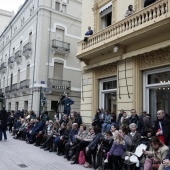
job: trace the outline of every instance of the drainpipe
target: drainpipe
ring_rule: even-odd
[[[51,0],[50,9],[50,19],[49,30],[50,28],[49,33],[49,42],[48,55],[48,63],[47,74],[47,78],[46,83],[47,81],[47,88],[48,86],[49,72],[49,68],[50,56],[51,46],[49,45],[51,45],[50,41],[51,43],[51,19],[52,21],[51,14],[52,4],[52,0]]]
[[[39,9],[37,12],[36,26],[36,31],[35,40],[35,44],[34,49],[35,47],[34,57],[34,61],[33,74],[32,88],[32,95],[31,93],[32,96],[31,105],[31,109],[32,111],[33,103],[33,92],[34,88],[35,74],[35,66],[36,56],[37,42],[38,26],[38,15]],[[39,6],[39,0],[38,1],[38,6],[37,9]]]
[[[83,84],[83,71],[81,72],[82,76],[82,99],[84,102],[84,98],[83,91],[84,93]]]

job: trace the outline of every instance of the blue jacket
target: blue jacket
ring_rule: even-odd
[[[35,125],[32,130],[33,133],[36,133],[42,130],[43,130],[44,124],[45,123],[41,121]]]
[[[86,35],[92,35],[93,33],[93,31],[92,30],[88,30],[85,34]]]
[[[110,155],[118,156],[122,156],[124,152],[125,146],[126,145],[120,144],[116,143],[118,142],[113,142],[112,146],[109,152]]]
[[[64,106],[64,110],[70,110],[70,105],[74,104],[74,101],[72,99],[68,98],[64,98],[62,102],[62,103]]]
[[[78,134],[78,129],[74,130],[72,129],[69,134],[69,142],[72,142],[72,144],[75,140],[74,136]]]

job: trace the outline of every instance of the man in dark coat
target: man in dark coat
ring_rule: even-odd
[[[141,125],[139,117],[137,114],[135,109],[131,109],[131,116],[129,118],[128,122],[129,126],[131,123],[135,123],[137,127],[137,130],[140,134],[141,132]]]
[[[170,119],[165,116],[165,112],[162,110],[158,110],[157,113],[157,121],[156,119],[155,123],[152,133],[148,133],[148,136],[152,135],[155,136],[155,135],[159,137],[161,135],[163,135],[164,139],[165,145],[169,146],[170,144]]]
[[[7,136],[6,131],[7,127],[8,115],[4,107],[0,112],[0,142],[2,139],[2,133],[4,136],[4,140],[7,140]]]
[[[70,97],[69,99],[67,94],[65,94],[65,97],[62,101],[63,106],[64,104],[64,114],[67,114],[69,116],[70,115],[71,105],[75,103],[74,102]]]

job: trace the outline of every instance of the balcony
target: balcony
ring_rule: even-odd
[[[13,92],[18,91],[19,87],[20,87],[20,83],[16,83],[12,85],[11,90]]]
[[[5,94],[7,94],[11,91],[10,86],[6,86],[8,87],[5,87]]]
[[[48,88],[52,90],[53,91],[69,91],[71,88],[71,81],[60,80],[54,79],[48,79]]]
[[[27,44],[23,46],[23,56],[26,56],[24,57],[29,58],[32,54],[32,43],[28,42]]]
[[[12,55],[8,60],[8,66],[11,68],[13,68],[14,64],[14,57]]]
[[[170,3],[166,0],[158,1],[151,5],[118,22],[113,24],[106,28],[96,33],[89,37],[87,42],[82,41],[78,43],[78,49],[77,58],[83,61],[87,64],[89,64],[89,61],[99,56],[103,56],[109,53],[111,57],[120,56],[125,53],[129,52],[129,53],[135,50],[146,47],[153,44],[163,41],[167,41],[170,37],[169,29],[170,27]],[[115,45],[119,45],[119,49],[122,51],[114,52],[113,54],[113,48]],[[159,41],[157,38],[159,34]]]
[[[7,63],[5,62],[1,64],[1,72],[4,73],[6,72],[7,68]]]
[[[14,60],[17,64],[21,63],[22,59],[22,51],[20,50],[16,52],[15,55]]]
[[[56,40],[52,40],[52,48],[53,54],[66,54],[70,52],[70,44],[65,42]]]
[[[24,89],[29,88],[30,81],[31,80],[27,79],[20,82],[20,89]]]

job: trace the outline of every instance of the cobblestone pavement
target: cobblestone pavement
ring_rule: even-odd
[[[30,144],[26,144],[26,142],[24,141],[16,140],[12,138],[11,134],[8,134],[8,140],[6,141],[0,141],[0,170],[83,170],[87,169],[85,168],[81,165],[71,165],[69,161],[68,161],[62,157],[56,155],[56,151],[51,153],[43,150]],[[28,167],[22,167],[18,166],[21,164],[24,164]],[[87,170],[91,170],[93,169],[89,169]]]

